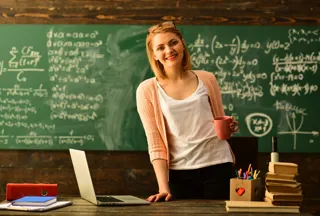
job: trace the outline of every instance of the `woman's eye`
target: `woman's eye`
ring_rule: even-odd
[[[179,42],[177,41],[173,41],[169,44],[171,45],[175,45]]]

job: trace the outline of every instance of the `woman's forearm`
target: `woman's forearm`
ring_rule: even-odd
[[[159,188],[159,192],[170,192],[169,186],[168,183],[168,170],[167,161],[162,159],[155,159],[157,160],[153,160],[152,162],[156,176]]]

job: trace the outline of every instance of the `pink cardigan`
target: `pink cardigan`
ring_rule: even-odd
[[[158,96],[157,84],[156,83],[156,77],[145,80],[138,87],[136,92],[137,108],[139,114],[146,134],[148,145],[148,149],[150,157],[151,162],[156,159],[162,159],[167,160],[168,166],[169,168],[169,157],[168,144],[165,127],[164,120],[162,113]],[[212,73],[204,71],[194,71],[202,81],[208,90],[211,107],[213,116],[221,116],[226,115],[223,108],[221,95],[218,83],[215,77]],[[232,154],[233,160],[235,163],[235,157],[229,145],[230,150]]]

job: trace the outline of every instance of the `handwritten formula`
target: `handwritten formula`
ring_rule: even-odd
[[[281,39],[273,38],[276,33],[259,40],[246,34],[233,34],[197,33],[188,45],[191,55],[193,66],[197,69],[212,71],[218,80],[223,98],[225,111],[245,124],[246,128],[241,130],[239,134],[243,131],[257,137],[270,137],[275,135],[281,137],[287,136],[290,146],[293,151],[297,150],[299,137],[308,137],[308,143],[319,145],[319,127],[315,124],[310,127],[309,123],[313,119],[314,109],[319,109],[319,77],[320,53],[319,49],[312,49],[320,46],[320,29],[302,29],[288,28]],[[309,107],[299,101],[306,101],[314,99],[314,107]],[[265,112],[261,112],[269,102],[269,107]],[[250,109],[244,109],[245,106],[251,106]]]
[[[20,149],[66,149],[70,148],[107,150],[147,150],[147,145],[145,135],[136,108],[135,90],[143,80],[154,76],[148,62],[145,49],[145,41],[148,25],[4,25],[0,27],[2,34],[0,58],[0,149],[15,148]],[[216,76],[222,96],[224,109],[227,115],[232,115],[241,125],[241,129],[233,136],[256,136],[259,141],[259,151],[270,151],[271,136],[277,136],[279,141],[279,150],[293,152],[320,151],[319,125],[315,122],[319,117],[320,104],[319,99],[320,29],[316,27],[298,26],[187,26],[177,26],[182,32],[191,57],[193,69],[210,71]],[[23,37],[21,32],[28,33],[28,37]]]

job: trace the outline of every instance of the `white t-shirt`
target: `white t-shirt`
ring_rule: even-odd
[[[161,108],[165,119],[168,141],[170,157],[170,169],[180,170],[191,169],[196,169],[212,165],[224,163],[228,162],[232,162],[232,156],[227,141],[218,139],[216,133],[213,122],[213,115],[210,106],[208,92],[202,81],[198,78],[198,86],[195,92],[187,98],[182,100],[177,100],[167,95],[158,82],[158,90]]]

